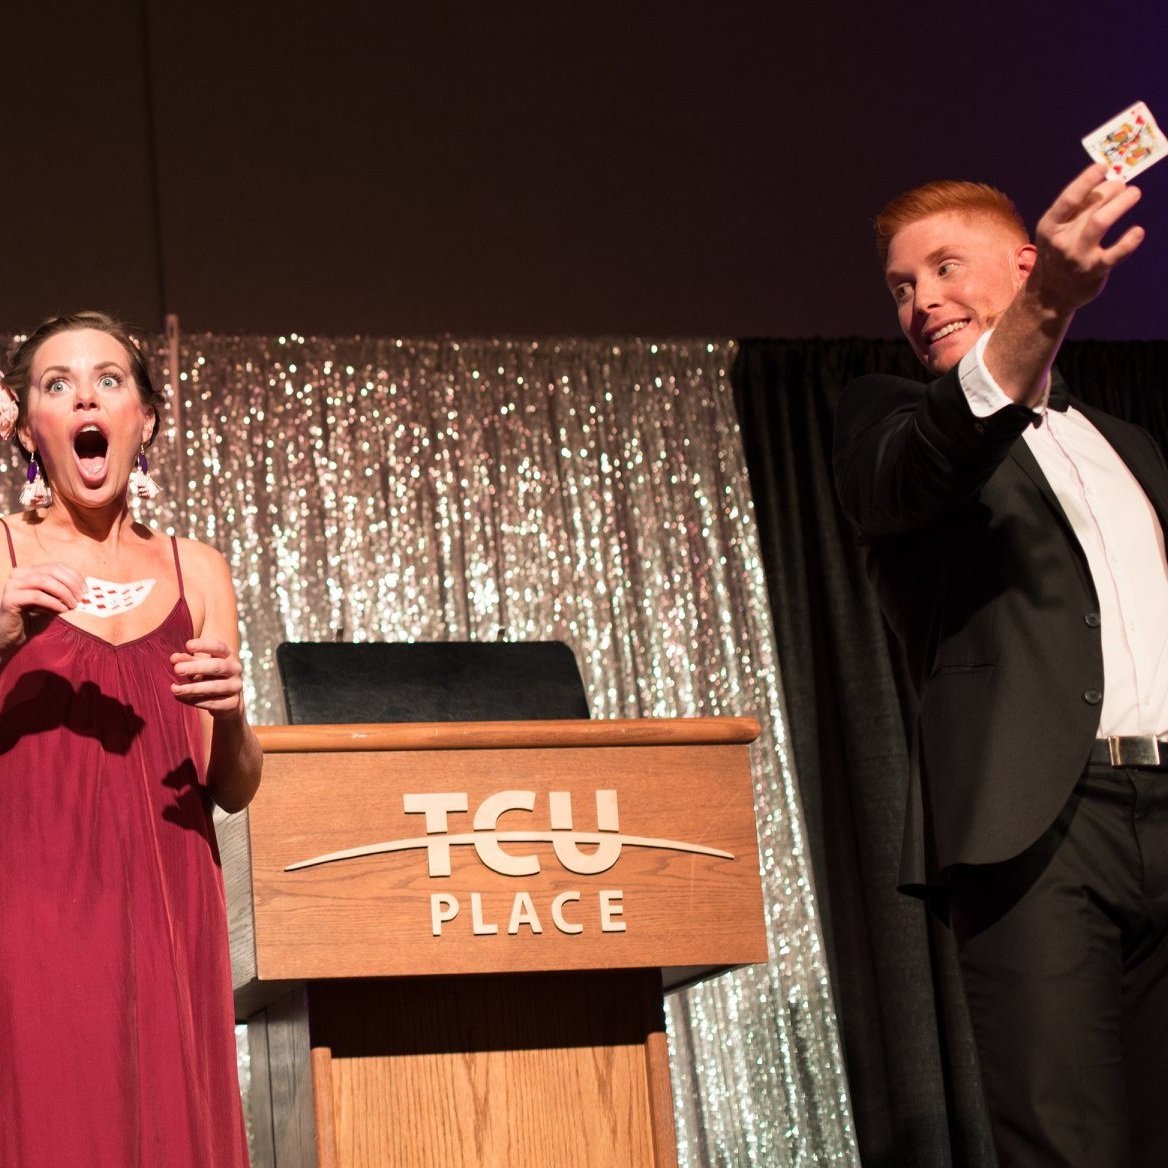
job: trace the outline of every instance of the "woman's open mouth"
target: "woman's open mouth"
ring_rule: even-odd
[[[104,479],[107,465],[108,441],[107,436],[94,426],[88,426],[79,431],[74,437],[74,449],[82,476],[87,485],[99,485]]]

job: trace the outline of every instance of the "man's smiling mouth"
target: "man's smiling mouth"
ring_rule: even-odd
[[[930,345],[943,338],[964,328],[969,324],[969,320],[957,320],[949,323],[934,331],[925,334],[925,342]]]

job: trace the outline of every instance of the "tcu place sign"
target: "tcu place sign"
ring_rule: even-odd
[[[252,981],[536,970],[667,967],[666,978],[680,983],[717,964],[765,961],[766,945],[747,745],[759,731],[752,719],[265,728],[265,779],[250,809],[224,832],[224,866],[231,902],[250,901],[245,912],[232,913],[233,960],[237,988]]]
[[[625,846],[652,848],[734,860],[733,854],[712,847],[656,837],[620,834],[618,790],[604,789],[595,792],[595,831],[576,831],[571,791],[549,791],[546,797],[546,828],[500,829],[501,819],[533,819],[540,796],[536,790],[511,789],[489,794],[477,804],[468,830],[451,830],[451,815],[464,819],[470,808],[469,792],[404,793],[404,814],[424,817],[426,835],[392,840],[317,856],[286,867],[290,871],[369,856],[424,850],[428,875],[433,880],[452,876],[452,847],[471,847],[483,867],[501,876],[518,878],[539,877],[544,869],[539,851],[520,845],[549,844],[556,863],[567,872],[582,876],[600,875],[615,867]],[[525,927],[535,934],[544,932],[536,895],[520,888],[512,897],[505,928],[514,937]],[[569,917],[569,907],[581,901],[583,893],[577,888],[555,893],[546,907],[553,928],[568,936],[586,932],[583,922]],[[624,932],[623,888],[597,888],[599,928],[603,932]],[[442,936],[445,925],[458,919],[464,907],[458,896],[444,890],[430,893],[430,920],[432,936]],[[498,934],[500,926],[484,916],[484,892],[472,891],[469,897],[470,930],[474,937]]]

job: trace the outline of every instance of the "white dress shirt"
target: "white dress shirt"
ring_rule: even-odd
[[[1164,534],[1155,511],[1131,472],[1088,418],[1072,406],[1065,412],[1046,410],[1046,394],[1037,410],[1041,424],[1027,427],[1023,436],[1068,518],[1087,560],[1098,599],[1104,663],[1104,682],[1099,735],[1150,735],[1168,739],[1168,563],[1165,556]],[[985,333],[959,364],[958,375],[973,414],[983,418],[1012,403],[985,368],[983,355],[990,333]]]

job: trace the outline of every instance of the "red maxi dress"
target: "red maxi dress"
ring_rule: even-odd
[[[180,599],[159,627],[134,641],[115,646],[56,617],[46,621],[0,669],[0,1164],[6,1168],[246,1168],[248,1160],[237,1077],[224,895],[208,797],[202,785],[204,766],[198,713],[172,697],[169,656],[194,634],[174,543]]]

